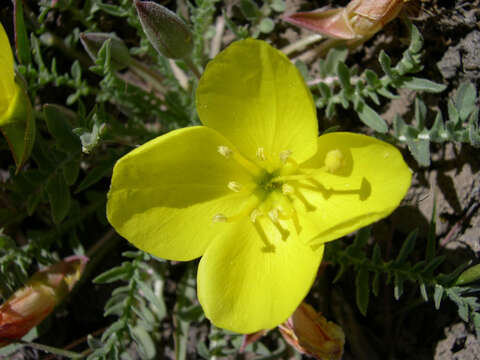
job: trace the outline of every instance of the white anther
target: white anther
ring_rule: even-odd
[[[227,186],[228,186],[229,189],[235,192],[240,192],[242,189],[242,185],[239,183],[235,181],[230,181]]]
[[[220,213],[219,213],[215,215],[214,216],[212,220],[214,223],[221,222],[227,222],[228,219],[227,218],[224,214]]]
[[[291,156],[292,152],[291,150],[284,150],[279,153],[279,156],[282,163],[285,164],[290,156]]]
[[[281,189],[283,194],[285,194],[285,195],[294,193],[295,189],[290,185],[285,183],[286,184],[283,184]]]
[[[278,222],[279,214],[279,210],[276,208],[274,208],[270,210],[268,214],[272,222],[276,223]]]
[[[260,147],[257,149],[256,156],[259,160],[264,161],[266,160],[264,149],[263,147]]]
[[[261,211],[260,210],[255,208],[251,213],[250,216],[250,220],[254,223],[256,222],[257,218],[261,215]]]
[[[229,147],[225,146],[218,146],[217,150],[220,154],[226,158],[230,158],[230,157],[233,153],[233,152]]]

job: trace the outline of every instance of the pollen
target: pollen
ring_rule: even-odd
[[[294,193],[295,189],[290,185],[285,183],[285,184],[282,185],[282,193],[285,194],[285,195]]]
[[[235,181],[230,181],[227,186],[229,189],[235,192],[240,192],[242,189],[242,185],[239,183]]]
[[[344,156],[340,149],[330,150],[326,155],[324,161],[327,171],[331,173],[335,173],[337,172],[343,167],[344,163]]]
[[[285,151],[281,151],[279,154],[280,159],[283,164],[287,164],[286,163],[291,155],[292,155],[292,151],[290,150],[283,150]]]
[[[218,146],[217,150],[220,154],[226,158],[230,158],[232,156],[233,152],[229,147],[225,146]]]
[[[214,216],[212,220],[215,223],[223,222],[227,222],[228,219],[227,218],[224,214],[220,213],[219,213],[215,215]]]
[[[250,214],[250,220],[254,223],[255,223],[258,217],[262,215],[261,211],[259,209],[255,208]]]
[[[265,152],[263,147],[259,147],[257,150],[256,155],[257,159],[262,160],[260,161],[265,161],[266,159]]]

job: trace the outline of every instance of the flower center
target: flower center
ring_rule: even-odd
[[[281,167],[273,171],[269,171],[244,157],[238,153],[225,146],[220,146],[217,151],[227,159],[235,161],[248,171],[252,175],[253,185],[245,185],[233,180],[229,181],[226,186],[233,192],[247,192],[251,195],[241,203],[239,212],[228,216],[219,212],[213,218],[213,222],[234,222],[248,216],[265,245],[264,251],[273,251],[274,247],[266,234],[266,227],[274,227],[279,233],[282,240],[286,241],[291,234],[290,228],[297,236],[302,230],[298,217],[296,206],[303,206],[306,212],[318,210],[316,205],[311,203],[305,194],[307,190],[321,193],[325,200],[334,194],[358,194],[361,198],[370,195],[370,189],[368,181],[350,176],[346,179],[344,184],[338,180],[337,174],[345,167],[345,157],[341,150],[337,149],[329,151],[324,158],[324,165],[320,168],[302,168],[291,158],[292,152],[288,150],[279,152]],[[320,175],[327,178],[333,176],[337,177],[335,184],[335,189],[328,188],[317,180]],[[267,159],[264,149],[260,147],[255,154],[257,158],[261,163]]]

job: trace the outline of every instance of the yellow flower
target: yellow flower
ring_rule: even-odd
[[[15,82],[15,78],[13,56],[8,38],[2,25],[0,22],[0,127],[14,121],[12,114],[16,109],[15,104],[22,100],[22,90],[19,85]]]
[[[318,138],[316,111],[311,95],[296,67],[282,54],[264,42],[251,39],[235,42],[210,62],[198,85],[196,96],[198,114],[204,126],[197,126],[176,130],[152,140],[130,152],[118,161],[114,168],[107,206],[107,217],[117,231],[137,247],[156,256],[173,260],[191,260],[202,256],[198,271],[198,297],[207,317],[217,326],[242,333],[249,333],[274,327],[287,319],[302,301],[312,284],[322,257],[324,243],[342,236],[386,216],[400,203],[410,184],[411,173],[397,149],[390,145],[370,137],[347,133],[331,133]]]
[[[15,77],[13,57],[9,41],[2,24],[0,22],[0,129],[6,138],[17,166],[17,173],[31,153],[33,146],[35,134],[35,124],[32,112],[30,100],[25,90],[15,81]]]

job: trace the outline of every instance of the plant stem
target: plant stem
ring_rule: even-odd
[[[303,50],[304,48],[321,40],[324,38],[322,35],[316,34],[314,34],[307,37],[301,39],[281,49],[282,52],[287,56],[297,51]]]
[[[186,62],[185,63],[194,74],[197,78],[198,79],[200,79],[201,75],[201,74],[198,70],[194,63],[192,62],[191,58],[187,57],[188,58],[182,59]]]

